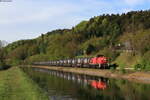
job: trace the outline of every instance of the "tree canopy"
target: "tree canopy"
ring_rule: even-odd
[[[38,38],[29,40],[22,40],[14,42],[10,44],[4,48],[5,50],[6,55],[5,55],[8,61],[19,60],[19,62],[23,62],[28,61],[36,61],[32,59],[34,59],[41,60],[53,60],[58,59],[73,58],[79,56],[94,56],[100,53],[104,53],[113,58],[114,61],[120,53],[126,50],[129,51],[129,50],[138,55],[143,55],[150,51],[150,44],[149,46],[150,40],[150,10],[145,10],[147,11],[134,11],[126,13],[120,14],[110,14],[112,15],[106,14],[102,15],[91,18],[89,21],[83,21],[71,29],[60,29],[51,31],[44,34],[41,34]],[[38,59],[36,58],[39,57]]]

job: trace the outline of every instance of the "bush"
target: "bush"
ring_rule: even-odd
[[[125,74],[126,72],[127,71],[123,68],[121,68],[120,71],[121,74]]]
[[[134,67],[135,70],[141,70],[142,69],[142,65],[140,64],[136,64]]]
[[[100,50],[98,54],[102,54],[106,56],[107,57],[111,58],[110,61],[114,61],[120,54],[120,52],[115,51],[110,48],[105,48],[102,50]]]
[[[110,69],[114,69],[114,70],[119,66],[115,63],[110,65]]]
[[[150,51],[149,51],[147,52],[146,52],[142,58],[141,65],[142,63],[142,69],[149,70],[150,70]]]
[[[140,62],[141,63],[136,64],[134,67],[135,70],[150,70],[150,51],[149,51],[145,53],[142,58]]]
[[[8,69],[10,66],[5,64],[4,62],[0,61],[0,70]]]
[[[25,60],[26,64],[32,64],[34,62],[46,61],[50,60],[48,56],[43,54],[39,54],[41,55],[36,55],[32,56]]]
[[[6,63],[9,65],[14,66],[21,64],[22,60],[16,59],[9,59],[9,61],[8,59]]]
[[[110,67],[111,72],[115,72],[115,68],[114,67]]]

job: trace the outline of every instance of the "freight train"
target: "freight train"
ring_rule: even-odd
[[[110,65],[109,58],[106,57],[102,55],[99,55],[95,57],[85,58],[79,58],[69,59],[61,60],[57,60],[42,62],[34,62],[33,65],[39,65],[52,66],[56,66],[69,67],[73,67],[88,68],[93,68],[104,69],[108,69],[113,65]]]

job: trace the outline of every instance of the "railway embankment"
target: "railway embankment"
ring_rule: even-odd
[[[142,83],[150,84],[150,72],[133,71],[127,71],[126,73],[122,73],[118,70],[104,70],[96,69],[82,68],[78,68],[64,67],[60,67],[52,66],[54,67],[50,66],[52,67],[46,66],[29,66],[35,68],[39,68],[53,70],[59,71],[70,72],[74,73],[83,74],[95,76],[105,77],[108,78],[123,79],[135,82]]]

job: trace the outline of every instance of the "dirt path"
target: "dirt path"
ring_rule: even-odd
[[[143,83],[150,84],[150,73],[146,72],[134,72],[126,73],[122,74],[118,71],[104,70],[96,69],[80,68],[63,67],[57,67],[41,66],[31,66],[37,68],[42,68],[46,69],[55,70],[67,72],[71,72],[76,73],[83,74],[96,76],[100,76],[109,78],[124,79],[131,81],[137,82],[139,83]]]

